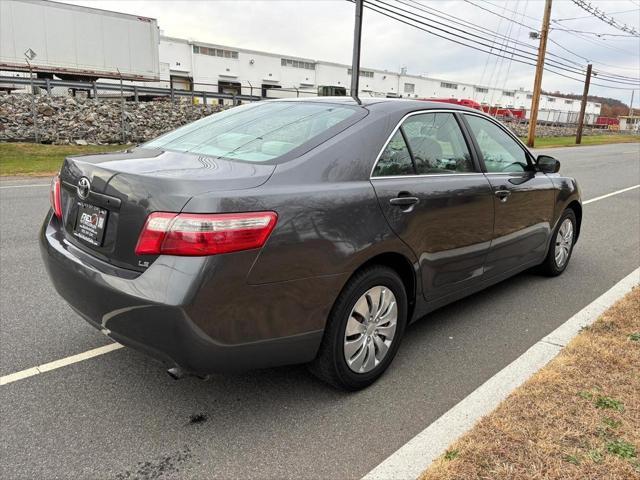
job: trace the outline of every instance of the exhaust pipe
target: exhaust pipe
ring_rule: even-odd
[[[168,375],[175,380],[179,380],[188,377],[195,377],[202,380],[207,380],[209,377],[209,375],[205,374],[202,375],[190,372],[185,371],[180,367],[176,366],[168,369],[167,370]]]
[[[175,380],[179,380],[189,375],[181,368],[179,367],[174,367],[172,368],[167,369],[167,373]]]

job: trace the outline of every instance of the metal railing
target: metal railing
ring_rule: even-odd
[[[136,100],[142,95],[159,96],[181,97],[202,98],[205,105],[208,99],[215,99],[230,100],[235,103],[241,101],[261,101],[263,97],[255,95],[225,93],[202,90],[191,90],[175,89],[172,85],[168,88],[140,85],[90,81],[79,81],[44,79],[37,79],[22,77],[0,76],[0,84],[11,84],[29,87],[36,87],[46,90],[47,94],[51,94],[53,88],[58,87],[81,91],[91,92],[95,99],[99,98],[98,91],[111,91],[119,93],[125,92]]]

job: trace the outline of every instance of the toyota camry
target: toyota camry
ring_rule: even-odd
[[[408,324],[440,307],[532,267],[546,275],[557,276],[566,269],[580,231],[582,208],[577,181],[559,174],[560,163],[550,156],[535,156],[506,128],[484,113],[453,105],[421,101],[374,99],[359,102],[343,97],[258,102],[232,108],[182,127],[128,151],[66,158],[50,189],[51,209],[46,217],[40,237],[43,259],[56,290],[82,318],[116,341],[160,359],[177,376],[307,363],[318,377],[338,387],[353,390],[370,385],[387,369],[397,352]]]

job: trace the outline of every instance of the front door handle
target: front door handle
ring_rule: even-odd
[[[503,203],[507,201],[509,196],[511,195],[511,191],[509,190],[501,190],[503,189],[494,191],[494,193],[499,199]]]
[[[415,205],[420,201],[417,197],[407,196],[401,196],[399,197],[391,198],[389,201],[391,205],[403,207],[409,207]]]

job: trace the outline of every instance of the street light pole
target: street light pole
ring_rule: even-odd
[[[356,0],[355,21],[353,47],[351,87],[350,89],[351,95],[358,103],[361,103],[358,96],[359,83],[360,61],[361,40],[363,8],[363,0]]]
[[[527,145],[531,148],[534,147],[536,126],[541,92],[542,77],[544,68],[544,61],[546,52],[546,48],[549,30],[550,19],[552,0],[545,0],[545,7],[541,34],[534,83],[534,87],[529,124]]]

